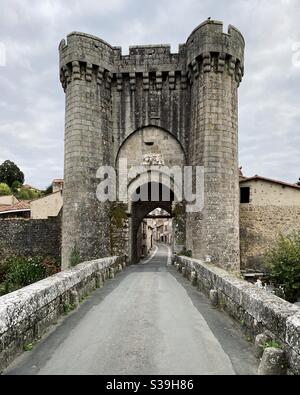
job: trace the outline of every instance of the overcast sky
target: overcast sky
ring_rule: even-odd
[[[58,43],[70,32],[76,30],[99,36],[111,44],[123,47],[123,53],[128,53],[128,45],[171,43],[173,52],[178,51],[178,44],[184,42],[195,27],[209,16],[217,20],[223,20],[226,32],[228,24],[233,24],[242,31],[246,41],[245,75],[239,91],[239,141],[240,163],[247,177],[256,174],[295,183],[300,175],[300,0],[110,0],[0,0],[0,85],[1,89],[0,104],[0,163],[7,159],[14,161],[25,173],[27,183],[42,188],[48,186],[52,179],[63,177],[64,99],[64,94],[59,82],[58,71]]]

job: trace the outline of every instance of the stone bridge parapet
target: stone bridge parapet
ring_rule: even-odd
[[[243,331],[249,340],[254,340],[257,335],[264,334],[282,347],[285,352],[288,365],[287,373],[300,375],[300,308],[282,299],[239,278],[233,274],[211,264],[203,263],[202,261],[182,256],[174,256],[173,262],[179,271],[186,277],[202,292],[210,298],[212,304],[221,308],[233,318],[237,321]]]
[[[103,286],[106,279],[113,278],[115,274],[123,269],[126,265],[127,258],[125,257],[110,257],[83,263],[16,291],[0,297],[0,372],[4,370],[10,363],[30,345],[41,338],[51,327],[56,324],[58,319],[65,314],[78,306],[83,299],[94,290]]]

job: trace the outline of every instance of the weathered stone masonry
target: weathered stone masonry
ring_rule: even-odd
[[[249,204],[242,204],[240,208],[240,239],[241,269],[248,269],[265,270],[264,260],[264,256],[268,250],[274,246],[279,235],[288,235],[293,232],[300,232],[300,206],[273,206],[271,205],[257,206]]]
[[[95,194],[97,186],[96,172],[101,165],[115,165],[118,150],[127,137],[141,128],[152,126],[168,131],[181,143],[187,158],[187,164],[205,166],[205,209],[200,214],[187,216],[187,239],[194,256],[201,258],[209,255],[214,262],[227,268],[239,266],[238,182],[237,137],[237,89],[244,73],[244,39],[237,29],[230,25],[228,33],[223,33],[222,22],[206,21],[195,29],[185,44],[180,45],[178,54],[172,54],[168,45],[130,47],[129,55],[123,56],[119,47],[113,47],[97,37],[75,32],[60,43],[60,77],[66,96],[65,159],[65,176],[62,255],[63,267],[67,267],[72,249],[77,246],[83,259],[92,259],[109,254],[109,205],[98,203]]]
[[[287,362],[287,373],[300,375],[300,308],[283,300],[278,297],[242,280],[222,269],[210,264],[206,264],[201,261],[180,256],[176,256],[173,261],[179,271],[193,283],[198,289],[209,297],[214,307],[222,308],[225,311],[238,323],[246,334],[249,340],[253,341],[256,335],[263,334],[281,344],[283,348]]]
[[[24,288],[1,297],[0,300],[0,373],[20,354],[24,351],[24,346],[39,340],[52,326],[56,324],[58,319],[71,309],[75,309],[84,298],[94,290],[103,286],[106,280],[112,278],[126,266],[126,259],[123,257],[110,257],[108,258],[100,259],[90,262],[85,262],[77,266],[47,278]]]
[[[44,257],[48,256],[59,260],[61,253],[61,216],[45,219],[43,220],[19,219],[6,219],[0,220],[0,261],[4,260],[13,256],[39,256]]]

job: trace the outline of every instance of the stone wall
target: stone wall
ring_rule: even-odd
[[[269,336],[281,344],[285,352],[288,363],[287,373],[296,374],[300,374],[300,308],[285,301],[276,296],[265,291],[233,275],[222,269],[210,264],[205,264],[198,260],[176,256],[173,260],[179,271],[180,271],[198,287],[198,289],[208,296],[214,295],[213,300],[214,305],[220,307],[239,323],[242,329],[249,338],[254,341],[256,335],[267,332]]]
[[[274,245],[274,243],[280,234],[287,235],[294,231],[300,231],[300,206],[286,206],[282,207],[278,206],[257,206],[242,204],[240,207],[240,240],[241,262],[241,269],[256,269],[261,270],[264,268],[263,261],[263,257],[267,250]]]
[[[23,350],[25,346],[36,341],[51,328],[65,312],[77,307],[80,301],[97,287],[101,287],[106,279],[111,278],[126,266],[126,260],[122,257],[112,257],[83,263],[73,268],[47,278],[10,294],[0,297],[0,372],[4,370]]]
[[[262,179],[253,177],[252,179],[250,178],[249,180],[245,179],[240,182],[240,188],[246,187],[250,187],[250,203],[255,206],[280,206],[278,207],[287,206],[300,206],[300,187],[295,185],[289,185],[283,182],[282,183],[269,181]]]
[[[57,217],[48,217],[50,218],[45,220],[19,219],[6,219],[0,220],[0,261],[13,255],[24,256],[48,256],[59,260],[61,253],[61,216]]]

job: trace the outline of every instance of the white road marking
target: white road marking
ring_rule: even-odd
[[[158,249],[157,245],[156,247],[155,245],[155,250],[151,253],[150,257],[146,259],[147,260],[141,262],[142,265],[143,263],[143,265],[148,263],[154,256],[156,253]]]
[[[168,256],[167,265],[169,265],[169,267],[172,263],[171,259],[172,255],[172,251],[170,247],[167,245],[166,246],[168,250]]]

